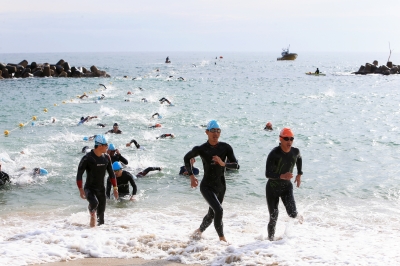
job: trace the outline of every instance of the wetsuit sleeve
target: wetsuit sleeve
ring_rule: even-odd
[[[225,166],[226,168],[238,170],[240,167],[236,159],[232,148],[229,144],[228,149],[227,157],[229,161],[229,163],[225,163]]]
[[[266,178],[273,179],[280,179],[280,173],[277,173],[275,170],[275,159],[276,161],[275,155],[273,151],[271,151],[268,156],[267,158],[266,165],[266,169],[265,174]]]
[[[112,168],[112,163],[110,162],[112,162],[110,157],[107,153],[107,157],[109,162],[107,166],[107,171],[109,175],[110,178],[109,179],[113,186],[114,187],[118,186],[117,185],[117,183],[115,175]]]
[[[129,173],[129,181],[132,187],[132,196],[135,195],[136,195],[137,191],[137,187],[132,175]]]
[[[128,165],[128,160],[121,155],[119,155],[119,159],[118,160],[123,163],[123,164]]]
[[[196,146],[184,156],[184,163],[189,176],[192,175],[193,175],[192,164],[191,166],[190,159],[193,158],[194,158],[199,155],[199,146]]]
[[[297,170],[297,174],[299,175],[303,175],[302,168],[302,158],[300,152],[300,150],[296,161]]]
[[[87,156],[83,156],[79,164],[76,179],[76,181],[78,188],[82,188],[82,182],[83,184],[82,177],[84,172],[85,172],[87,165]]]
[[[136,148],[140,148],[140,145],[135,141],[137,140],[132,139],[130,143],[134,143],[136,147]]]
[[[110,198],[110,193],[112,185],[111,187],[111,185],[110,178],[107,178],[107,183],[106,194],[107,198]]]

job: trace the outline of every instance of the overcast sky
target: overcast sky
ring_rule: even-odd
[[[114,52],[137,51],[209,51],[280,52],[281,48],[291,45],[291,52],[317,51],[380,52],[388,52],[389,40],[393,50],[400,52],[400,0],[368,0],[251,0],[201,0],[148,0],[144,1],[126,0],[105,1],[99,0],[37,1],[19,0],[15,1],[2,1],[0,8],[0,53],[61,52]]]

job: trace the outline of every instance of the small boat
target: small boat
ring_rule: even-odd
[[[296,59],[298,55],[295,53],[289,53],[290,44],[289,47],[285,49],[286,48],[281,49],[283,50],[281,54],[283,56],[279,58],[277,58],[278,61],[285,60],[294,60]]]
[[[304,73],[307,75],[322,76],[326,76],[326,74],[320,73],[319,74],[312,72],[308,72]]]

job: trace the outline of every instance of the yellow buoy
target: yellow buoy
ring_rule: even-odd
[[[7,130],[6,131],[5,129],[4,134],[6,137],[9,133],[9,131]]]
[[[20,122],[19,127],[24,127],[24,125],[25,124],[21,123]]]
[[[98,92],[97,88],[96,91],[97,92]]]
[[[43,112],[44,110],[44,112],[48,112],[47,108],[44,108]]]
[[[67,102],[64,101],[61,103],[65,104]]]
[[[57,106],[57,104],[54,104],[54,106]]]
[[[36,118],[38,117],[34,116],[33,115],[32,120],[36,121],[38,119]]]
[[[73,102],[73,99],[69,100],[72,102]]]

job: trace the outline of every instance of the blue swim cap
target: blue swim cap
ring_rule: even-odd
[[[83,138],[84,141],[88,141],[90,139],[86,136],[84,137]]]
[[[117,161],[113,163],[112,166],[113,170],[116,171],[123,169],[122,168],[122,166],[120,162]]]
[[[31,125],[34,126],[35,124],[35,122],[31,122]]]
[[[158,115],[158,118],[161,119],[163,117],[160,115]]]
[[[40,168],[40,175],[47,175],[48,173],[48,171],[46,169]]]
[[[116,149],[114,145],[115,144],[110,143],[108,147],[108,150],[115,151]]]
[[[108,143],[106,137],[103,135],[96,135],[95,140],[95,145],[107,144]]]
[[[220,127],[217,121],[215,120],[211,120],[207,125],[207,130],[209,130],[213,128],[217,128],[219,129]]]

